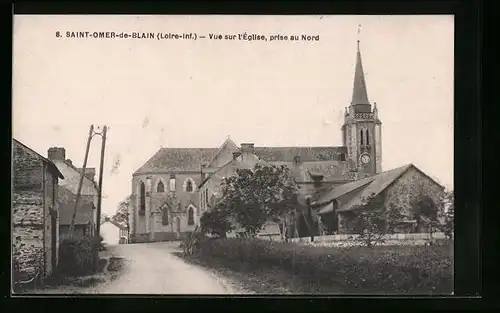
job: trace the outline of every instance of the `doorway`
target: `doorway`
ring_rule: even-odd
[[[180,217],[176,217],[176,236],[178,240],[180,237],[181,226],[181,222]]]

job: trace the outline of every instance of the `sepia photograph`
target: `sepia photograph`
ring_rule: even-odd
[[[454,15],[13,15],[11,237],[12,295],[181,295],[453,295],[454,286]]]

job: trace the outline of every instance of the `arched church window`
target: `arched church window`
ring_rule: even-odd
[[[169,215],[168,208],[166,207],[164,207],[162,211],[162,225],[164,225],[164,226],[169,224],[169,218],[168,213]]]
[[[139,200],[139,214],[141,215],[145,215],[145,184],[142,182],[140,182]]]
[[[369,142],[369,133],[367,129],[366,131],[366,143],[368,146]]]
[[[164,188],[165,188],[163,183],[161,180],[157,185],[157,191],[158,193],[162,193],[164,192]]]
[[[360,144],[363,145],[364,143],[364,137],[363,130],[360,131],[361,136],[360,137],[361,141]]]
[[[188,210],[188,225],[194,225],[194,212],[192,207],[191,206]]]
[[[189,179],[186,184],[186,192],[192,192],[193,190],[193,184],[191,180]]]
[[[171,176],[170,179],[169,183],[170,183],[169,185],[170,191],[175,191],[176,185],[175,187],[176,183],[175,176]]]

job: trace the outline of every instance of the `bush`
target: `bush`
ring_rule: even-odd
[[[66,239],[61,242],[59,248],[59,260],[58,273],[67,276],[75,276],[91,274],[97,272],[99,268],[99,251],[104,248],[102,243],[103,239],[101,236],[95,236],[93,237],[89,237]]]
[[[342,248],[302,246],[291,243],[272,242],[255,239],[246,239],[232,238],[204,241],[199,246],[199,253],[202,258],[215,258],[228,266],[242,268],[280,267],[310,284],[329,286],[333,284],[340,284],[346,292],[354,291],[368,293],[379,292],[395,293],[408,292],[449,294],[452,290],[452,275],[453,271],[452,256],[452,245],[441,245],[410,247],[360,247]]]

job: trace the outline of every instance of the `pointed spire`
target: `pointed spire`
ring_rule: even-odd
[[[370,104],[368,100],[367,91],[364,72],[363,70],[361,54],[359,45],[360,41],[357,39],[357,53],[355,69],[352,100],[352,105],[363,104]],[[359,29],[358,32],[359,34]]]

